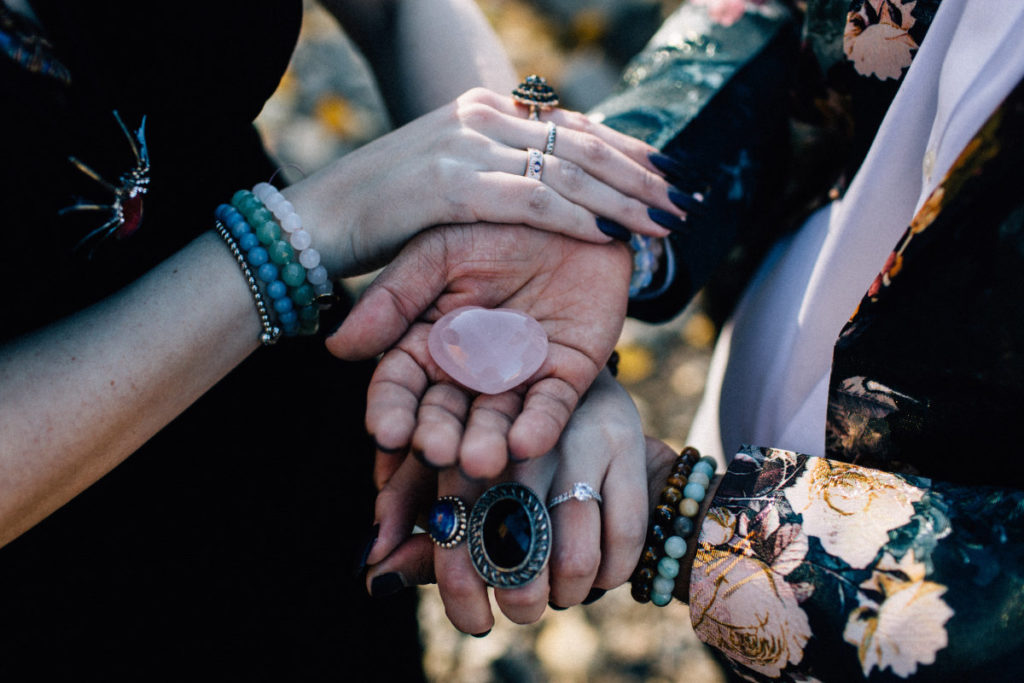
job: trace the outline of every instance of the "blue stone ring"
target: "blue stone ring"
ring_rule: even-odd
[[[437,546],[448,549],[458,546],[466,538],[467,524],[467,507],[461,498],[454,496],[445,496],[438,499],[430,509],[428,521],[428,532],[433,541]]]
[[[474,567],[487,584],[497,588],[517,588],[532,582],[545,567],[551,553],[551,525],[549,515],[543,503],[531,489],[518,483],[507,482],[490,487],[475,503],[469,517],[468,530],[468,547]]]

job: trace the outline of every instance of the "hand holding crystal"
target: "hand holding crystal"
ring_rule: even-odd
[[[511,456],[517,460],[539,457],[554,448],[579,399],[585,393],[612,352],[625,317],[630,264],[629,252],[619,243],[598,245],[520,226],[473,225],[436,228],[416,237],[368,288],[339,330],[327,340],[328,349],[344,358],[370,357],[384,352],[368,390],[367,425],[379,448],[376,479],[382,486],[408,449],[435,466],[458,465],[468,477],[482,479],[498,476]],[[466,305],[514,309],[535,318],[547,334],[549,347],[543,363],[524,385],[496,394],[477,394],[460,386],[434,360],[427,349],[431,323],[446,313]]]

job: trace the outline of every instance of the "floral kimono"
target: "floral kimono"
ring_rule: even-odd
[[[762,447],[745,447],[733,458],[701,529],[691,580],[690,614],[697,635],[729,657],[737,673],[751,680],[965,680],[1010,680],[1024,673],[1024,476],[1015,473],[1016,420],[1024,413],[1024,205],[1019,178],[1024,158],[1024,86],[1017,86],[991,115],[921,207],[835,343],[829,385],[824,458]],[[666,320],[705,284],[713,311],[728,304],[767,246],[824,202],[841,196],[861,163],[938,10],[939,0],[815,0],[791,4],[750,0],[695,0],[683,6],[633,64],[619,93],[597,110],[607,123],[650,141],[681,162],[672,182],[705,195],[705,211],[689,220],[693,233],[668,237],[655,275],[631,298],[631,314],[647,320]]]

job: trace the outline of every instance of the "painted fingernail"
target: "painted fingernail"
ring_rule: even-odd
[[[688,213],[692,213],[696,214],[701,213],[704,209],[703,203],[697,196],[682,192],[674,188],[670,188],[668,194],[669,200],[678,207]]]
[[[403,578],[398,572],[390,572],[392,573],[383,574],[374,578],[371,583],[370,592],[372,597],[377,598],[390,596],[407,587]]]
[[[486,636],[490,633],[492,629],[488,629],[487,631],[477,634],[472,634],[472,637],[477,638],[482,638]]]
[[[598,600],[606,593],[605,589],[596,588],[592,588],[587,597],[582,602],[583,605],[589,605]]]
[[[385,447],[378,442],[374,436],[374,441],[375,449],[383,453],[391,455],[396,455],[401,454],[405,452],[406,448],[405,446],[401,446],[394,448]]]
[[[366,569],[368,557],[372,551],[378,538],[380,528],[380,524],[374,524],[369,535],[369,539],[365,546],[358,564],[354,572],[354,575],[358,576]]]
[[[630,232],[623,226],[613,221],[599,216],[596,219],[597,226],[602,233],[614,239],[625,242],[629,241],[631,236]]]
[[[437,470],[441,469],[440,467],[426,459],[425,455],[421,449],[413,448],[411,452],[414,458],[417,460],[423,465],[433,470]]]
[[[663,210],[654,208],[648,208],[648,215],[654,222],[671,231],[684,234],[689,233],[689,228],[680,218]]]
[[[558,605],[551,601],[549,601],[548,606],[552,609],[558,611],[563,611],[567,609],[566,607],[562,607]]]
[[[664,174],[677,177],[686,176],[688,173],[687,169],[673,158],[659,152],[649,155],[649,158],[653,165]]]

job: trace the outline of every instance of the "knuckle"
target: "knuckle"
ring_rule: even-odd
[[[557,578],[570,580],[585,579],[593,576],[597,571],[600,561],[600,552],[595,549],[585,549],[574,548],[556,550],[552,557],[552,571]]]
[[[552,190],[545,185],[538,183],[530,192],[528,200],[528,206],[531,212],[539,216],[544,215],[550,211],[554,198],[554,194]]]
[[[457,102],[454,113],[456,122],[459,126],[476,130],[492,121],[495,113],[494,109],[484,104],[474,100],[460,98]]]
[[[582,137],[582,144],[583,152],[586,158],[593,162],[602,162],[606,160],[610,157],[610,151],[606,143],[598,137],[589,134]]]
[[[587,175],[581,166],[573,162],[565,160],[560,160],[559,166],[561,181],[565,186],[567,191],[574,193],[582,191],[587,179]]]
[[[438,587],[443,597],[455,603],[460,603],[473,597],[480,591],[479,580],[473,572],[464,567],[449,567],[442,571],[438,572]]]

